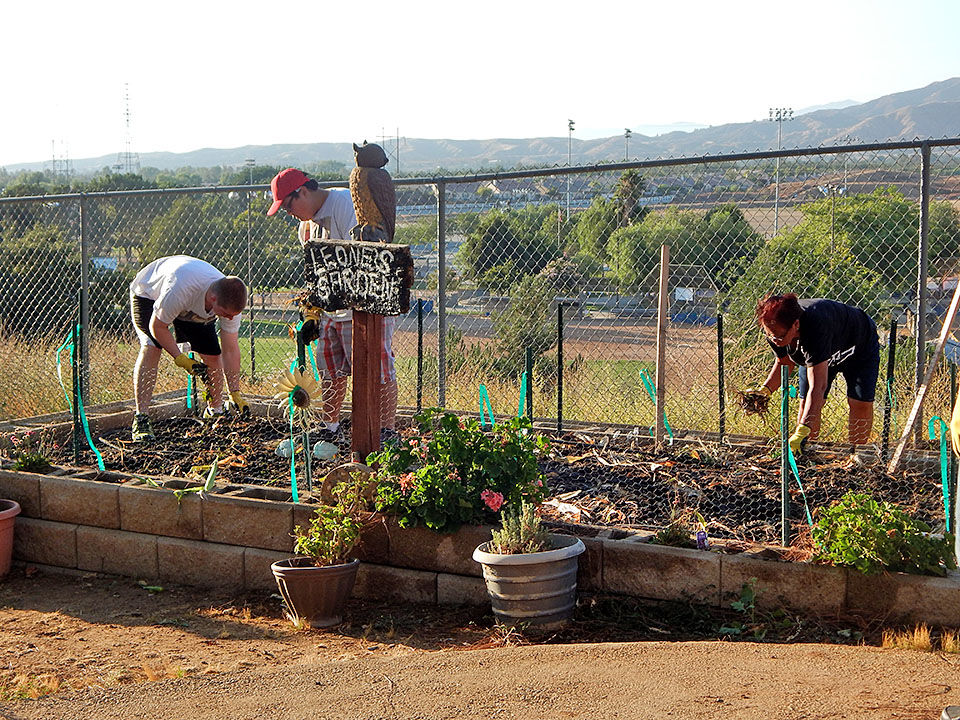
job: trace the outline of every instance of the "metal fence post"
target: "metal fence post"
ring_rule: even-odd
[[[927,287],[929,212],[930,170],[930,144],[925,141],[920,146],[921,162],[919,229],[917,286],[916,346],[915,361],[915,391],[919,389],[924,376],[925,366],[926,314]],[[919,417],[916,427],[917,436],[919,439],[923,417]]]
[[[417,298],[417,358],[416,403],[416,410],[418,414],[422,411],[423,368],[423,298]]]
[[[446,182],[440,181],[436,184],[437,200],[437,215],[438,223],[437,236],[438,258],[438,288],[437,305],[438,333],[437,344],[438,374],[437,403],[440,408],[445,407],[446,403],[446,309],[446,194]]]
[[[784,364],[781,368],[781,499],[781,545],[785,547],[789,545],[790,540],[789,475],[789,439],[790,435],[789,428],[789,368]]]
[[[725,420],[726,416],[725,401],[724,372],[723,323],[723,317],[722,313],[718,312],[717,317],[717,350],[718,372],[718,422],[720,439],[722,440],[725,435]]]
[[[89,309],[89,292],[90,288],[89,271],[90,262],[89,255],[89,231],[88,224],[89,216],[86,194],[81,193],[79,202],[80,222],[80,302],[79,311],[80,323],[83,328],[89,330],[90,326]],[[89,332],[83,332],[80,338],[80,345],[74,349],[80,355],[80,383],[79,387],[82,397],[89,397],[89,378],[90,374],[89,361]]]
[[[562,433],[563,421],[563,314],[564,302],[558,302],[557,307],[557,416],[557,434]]]
[[[249,313],[248,323],[250,350],[250,382],[255,384],[255,339],[254,316],[255,309],[254,298],[254,291],[252,264],[252,239],[251,216],[251,191],[247,191],[246,199],[247,261],[247,282]]]
[[[893,381],[895,369],[895,361],[897,330],[897,321],[895,317],[891,322],[888,343],[888,352],[886,382],[887,400],[885,404],[883,415],[881,450],[881,456],[882,462],[886,463],[889,447],[889,434],[890,430],[894,388]]]
[[[658,448],[662,446],[665,432],[665,388],[666,366],[666,341],[668,321],[669,295],[668,283],[669,277],[670,249],[665,243],[661,248],[659,276],[659,289],[657,319],[656,351],[655,424],[655,441]]]

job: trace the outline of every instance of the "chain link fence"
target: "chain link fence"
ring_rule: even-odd
[[[558,435],[627,450],[655,432],[659,394],[667,438],[676,444],[706,448],[717,458],[739,444],[766,444],[766,454],[777,454],[781,432],[779,412],[747,416],[737,407],[737,391],[763,382],[774,358],[754,319],[754,305],[770,291],[829,298],[861,307],[875,320],[881,337],[881,364],[870,447],[862,452],[876,461],[888,456],[898,441],[956,286],[960,251],[960,140],[862,145],[455,176],[397,179],[397,242],[411,245],[416,271],[412,312],[398,319],[394,341],[401,414],[434,404],[472,414],[487,397],[496,415],[518,413],[525,373],[524,411]],[[57,373],[70,357],[63,344],[75,323],[83,323],[86,403],[97,404],[130,399],[137,344],[129,320],[128,283],[142,266],[161,255],[191,254],[247,281],[251,299],[241,327],[243,391],[270,396],[279,374],[297,355],[287,329],[298,317],[291,300],[302,287],[303,259],[291,217],[266,217],[268,187],[238,186],[182,190],[152,190],[0,199],[0,420],[69,410]],[[938,442],[926,437],[931,417],[949,418],[957,380],[951,352],[940,359],[901,474],[871,474],[872,488],[933,522],[939,512]],[[823,411],[821,446],[846,450],[847,416],[844,382],[837,380]],[[658,369],[661,247],[670,246],[664,345]],[[183,389],[183,373],[163,362],[157,392]],[[768,511],[769,492],[761,500],[741,502],[740,519]],[[815,504],[836,497],[812,487]]]

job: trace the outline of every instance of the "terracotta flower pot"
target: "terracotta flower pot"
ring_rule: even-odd
[[[576,602],[578,556],[586,550],[580,538],[550,533],[552,549],[536,553],[518,554],[501,554],[488,552],[489,543],[483,543],[474,550],[473,559],[482,565],[484,578],[494,613],[498,620],[510,624],[525,623],[547,629],[561,626],[572,617]]]
[[[271,568],[289,612],[290,619],[295,622],[299,620],[308,622],[311,627],[327,627],[339,624],[342,619],[343,610],[353,590],[359,564],[359,559],[348,563],[328,566],[316,566],[309,557],[297,557],[272,563]]]
[[[18,503],[12,500],[0,499],[0,579],[9,572],[12,562],[14,527],[15,517],[20,513],[21,509]]]

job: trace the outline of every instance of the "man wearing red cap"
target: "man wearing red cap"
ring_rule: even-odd
[[[329,239],[350,240],[350,231],[357,223],[353,202],[348,188],[320,188],[317,182],[296,168],[287,168],[276,175],[270,183],[274,200],[266,214],[271,217],[281,209],[299,220],[298,237],[302,245],[310,240]],[[328,382],[324,382],[323,409],[327,432],[319,438],[334,442],[340,439],[340,411],[351,372],[352,352],[352,311],[347,309],[330,313],[323,312],[320,317],[319,338],[321,352],[316,353]],[[383,340],[380,350],[381,386],[381,427],[391,431],[394,427],[397,401],[397,386],[392,346],[395,318],[386,315],[384,319]]]

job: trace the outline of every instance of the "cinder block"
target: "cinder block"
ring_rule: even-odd
[[[586,549],[578,558],[578,567],[577,582],[578,590],[588,592],[596,592],[603,589],[603,552],[604,546],[603,541],[593,538],[580,537]]]
[[[80,526],[77,530],[77,567],[82,570],[110,573],[136,578],[153,579],[158,578],[157,538],[153,535],[115,530]]]
[[[183,539],[160,537],[157,541],[159,576],[162,581],[209,587],[224,587],[239,588],[243,587],[244,560],[244,548],[235,546]]]
[[[430,604],[437,604],[437,573],[378,565],[361,563],[359,569],[353,596],[373,600],[383,600]]]
[[[40,518],[40,475],[32,473],[25,473],[7,470],[0,470],[0,498],[16,501],[21,507],[21,516],[33,518]]]
[[[440,572],[437,576],[437,603],[441,605],[460,605],[483,606],[490,604],[490,599],[487,593],[485,582],[482,578],[469,577]]]
[[[603,589],[608,592],[619,593],[640,597],[671,600],[686,599],[713,605],[719,605],[720,573],[720,556],[713,552],[689,550],[671,547],[619,541],[603,540]]]
[[[77,568],[77,549],[76,538],[78,526],[74,524],[68,524],[29,518],[20,515],[15,519],[14,532],[14,557],[19,560],[68,568]]]
[[[960,623],[960,583],[956,577],[941,578],[897,573],[887,573],[875,576],[867,576],[855,570],[847,569],[845,613],[883,620],[889,623],[913,623],[924,622],[932,626],[940,625],[955,629]]]
[[[245,548],[243,557],[244,567],[244,588],[254,590],[275,590],[278,586],[271,570],[272,563],[289,558],[291,554],[253,548]]]
[[[121,529],[126,531],[199,540],[203,538],[203,527],[201,507],[201,500],[196,493],[188,493],[178,499],[172,490],[130,484],[121,486],[118,490],[118,497]]]
[[[479,545],[491,539],[491,528],[487,526],[462,526],[458,532],[450,534],[441,534],[423,527],[403,529],[391,518],[387,524],[390,564],[395,567],[402,567],[479,577],[483,574],[480,565],[471,559],[474,549]]]
[[[46,520],[115,529],[120,527],[120,518],[118,496],[119,485],[113,483],[44,476],[40,477],[40,502],[42,518]]]
[[[202,502],[203,539],[210,542],[273,550],[292,553],[293,512],[291,503],[280,503],[256,499],[216,495],[207,495]]]
[[[744,584],[755,578],[756,606],[766,608],[788,608],[821,616],[835,616],[842,611],[846,589],[846,573],[841,569],[828,566],[760,559],[741,555],[721,555],[721,603],[725,605],[739,598]]]

